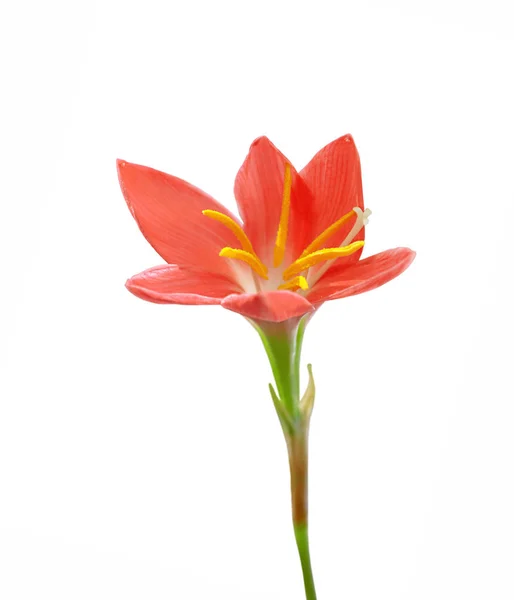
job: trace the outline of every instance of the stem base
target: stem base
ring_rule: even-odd
[[[315,600],[317,599],[314,582],[310,558],[308,534],[308,529],[307,524],[294,525],[295,536],[300,558],[304,582],[306,596],[306,600]]]

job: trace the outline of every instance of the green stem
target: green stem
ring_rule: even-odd
[[[308,534],[308,421],[302,429],[287,438],[291,479],[291,494],[293,523],[295,536],[301,563],[306,596],[306,600],[316,600],[316,595],[310,557]]]
[[[305,589],[306,600],[317,600],[311,565],[310,556],[308,534],[308,528],[307,523],[303,525],[295,525],[294,528],[296,541],[300,557]]]
[[[300,355],[307,318],[275,323],[251,322],[259,334],[266,350],[273,373],[278,394],[270,384],[270,392],[282,426],[288,449],[291,480],[291,495],[294,532],[300,558],[306,596],[306,600],[316,600],[316,595],[311,565],[308,538],[308,434],[310,417],[314,401],[315,387],[310,364],[308,365],[309,381],[305,395],[300,399],[299,379]]]
[[[286,409],[291,415],[296,417],[299,398],[299,358],[303,336],[304,326],[299,325],[291,326],[288,322],[282,323],[267,323],[265,327],[256,326],[268,356],[273,373],[280,399]]]

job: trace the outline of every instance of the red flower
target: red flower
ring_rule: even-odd
[[[358,294],[380,286],[402,273],[414,259],[415,253],[407,248],[396,248],[360,260],[364,238],[364,227],[371,211],[364,210],[359,156],[351,135],[347,135],[334,141],[319,151],[305,168],[298,173],[289,162],[266,137],[257,138],[235,180],[235,195],[243,223],[206,193],[179,178],[145,167],[119,160],[117,164],[121,187],[127,203],[145,238],[168,264],[151,268],[129,279],[125,285],[131,292],[144,300],[168,304],[218,304],[252,319],[279,322],[311,312],[325,301]]]

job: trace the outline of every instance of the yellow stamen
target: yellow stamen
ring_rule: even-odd
[[[276,239],[274,253],[274,267],[278,267],[282,262],[284,256],[288,230],[288,226],[290,206],[292,177],[291,179],[291,166],[286,162],[285,166],[282,205],[280,219]]]
[[[203,210],[202,214],[225,225],[235,236],[241,244],[243,250],[252,254],[257,258],[251,243],[241,226],[228,216],[217,211],[211,210]]]
[[[351,218],[356,215],[353,209],[331,225],[320,234],[303,252],[300,258],[302,258],[314,252],[324,246],[327,240],[337,231]]]
[[[278,287],[279,290],[287,290],[296,291],[301,288],[303,290],[308,290],[309,288],[306,278],[302,276],[297,276],[283,284]]]
[[[314,252],[306,256],[299,259],[293,263],[284,271],[283,276],[284,279],[289,279],[299,273],[316,265],[321,262],[334,259],[352,254],[364,246],[364,241],[357,241],[343,247],[322,249]]]
[[[253,254],[249,252],[244,250],[225,247],[220,252],[219,256],[226,258],[238,259],[244,262],[250,266],[254,271],[264,279],[268,279],[267,270],[264,264]]]

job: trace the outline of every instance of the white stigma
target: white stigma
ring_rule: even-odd
[[[357,218],[351,230],[343,242],[342,241],[341,247],[345,246],[351,243],[362,227],[368,225],[369,220],[368,218],[372,213],[370,209],[366,209],[363,211],[358,207],[354,207],[353,210],[355,213]]]
[[[354,207],[353,210],[356,215],[356,220],[352,228],[344,240],[339,246],[342,247],[349,245],[362,228],[369,224],[369,217],[372,213],[371,209],[366,209],[363,211],[358,207]],[[307,277],[307,281],[310,288],[321,278],[337,259],[333,259],[325,262],[322,267],[317,270],[314,274],[308,273]]]

